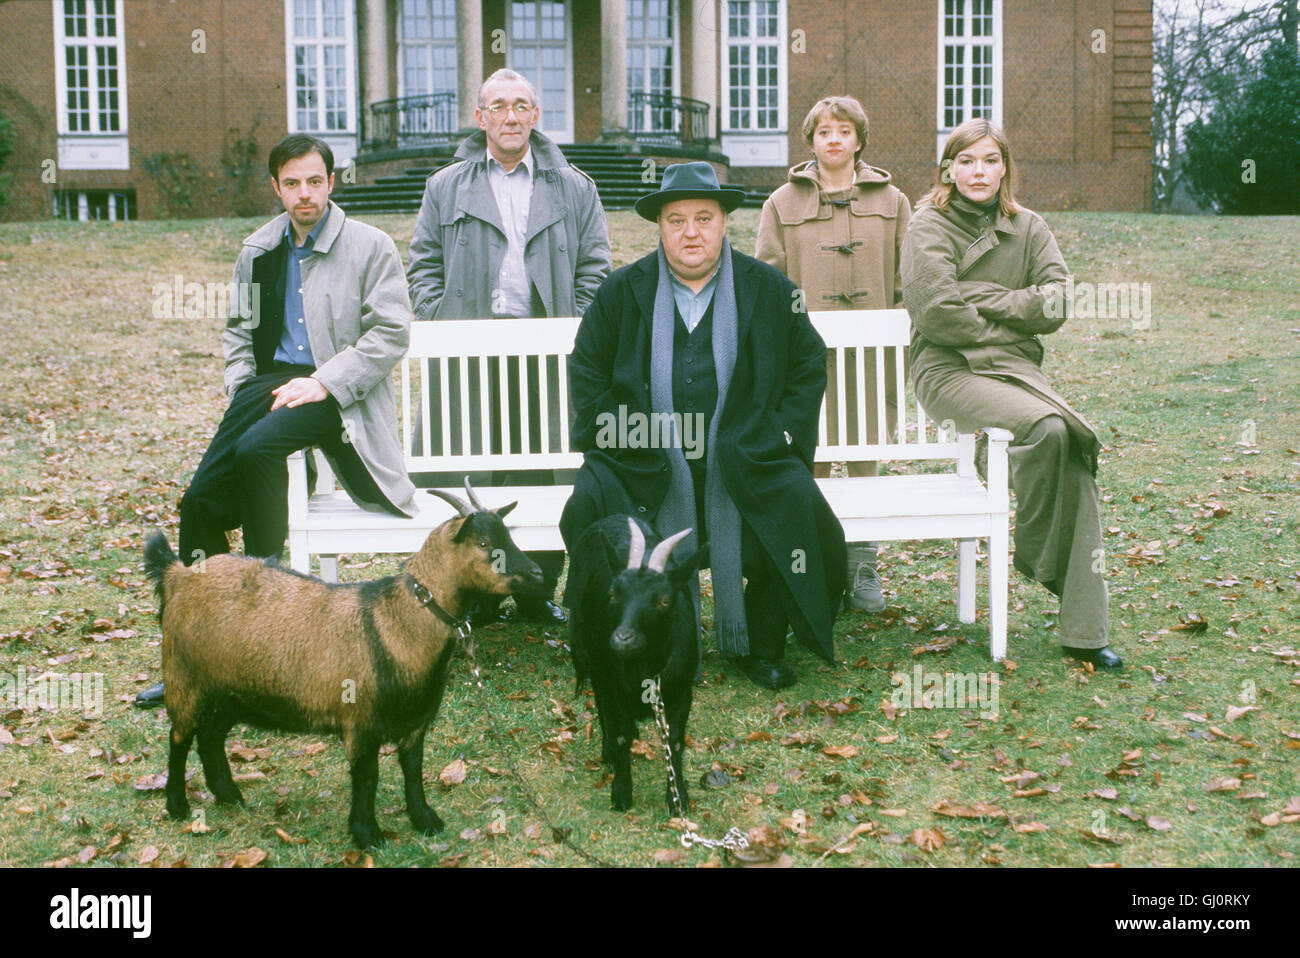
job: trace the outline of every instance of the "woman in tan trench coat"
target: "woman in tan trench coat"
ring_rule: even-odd
[[[890,308],[901,304],[901,283],[898,276],[899,251],[910,215],[910,205],[905,195],[891,184],[890,174],[860,160],[867,139],[868,119],[860,103],[850,96],[829,96],[814,104],[801,129],[816,158],[791,168],[788,181],[766,200],[760,217],[756,257],[784,272],[802,291],[809,310]],[[880,612],[885,606],[877,570],[875,543],[858,543],[848,546],[846,602],[860,611]],[[851,441],[858,436],[856,363],[846,356],[846,395],[850,401],[846,433]],[[881,441],[877,420],[875,365],[868,357],[864,387],[868,397],[868,441]],[[887,428],[892,432],[896,426],[894,367],[887,366]],[[850,476],[876,476],[876,462],[848,462]],[[828,357],[827,397],[836,395],[837,379],[835,363]],[[828,432],[838,431],[834,402],[829,404]],[[829,463],[815,465],[816,476],[829,476]]]
[[[919,401],[936,421],[952,420],[959,430],[1002,426],[1015,435],[1009,451],[1011,484],[1016,493],[1015,567],[1061,597],[1057,634],[1064,654],[1106,668],[1121,668],[1122,660],[1108,647],[1108,610],[1096,474],[1099,440],[1089,424],[1049,385],[1041,368],[1044,351],[1038,335],[1055,331],[1066,320],[1065,283],[1069,273],[1053,236],[1041,217],[1014,201],[1014,165],[1004,131],[987,120],[975,119],[959,125],[947,139],[936,184],[919,205],[902,247],[903,298],[913,323],[910,371]]]

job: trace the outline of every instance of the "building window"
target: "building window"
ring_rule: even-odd
[[[401,97],[437,93],[457,94],[457,30],[455,0],[402,0],[398,42],[400,62]],[[453,121],[457,114],[457,103],[453,99],[450,108]]]
[[[355,131],[354,86],[354,29],[352,5],[344,0],[287,0],[290,101],[289,115],[291,132],[348,133]]]
[[[85,191],[59,190],[54,192],[55,218],[77,221],[106,220],[133,220],[137,218],[135,189],[121,190],[89,190]]]
[[[127,131],[123,27],[117,0],[54,0],[59,134],[120,134]]]
[[[939,0],[940,26],[940,64],[938,122],[940,145],[953,128],[966,120],[979,117],[1001,123],[1001,0]]]
[[[572,142],[574,127],[571,106],[571,85],[572,67],[569,35],[568,4],[555,0],[510,0],[509,11],[507,61],[513,69],[529,79],[539,91],[542,106],[539,130],[559,142]]]
[[[785,129],[784,88],[785,64],[785,5],[777,0],[732,0],[727,5],[727,129],[733,132],[744,130],[764,133]]]
[[[670,131],[675,129],[675,118],[669,99],[675,94],[677,79],[674,68],[674,40],[675,20],[672,0],[627,0],[627,83],[629,98],[628,129],[635,131]]]

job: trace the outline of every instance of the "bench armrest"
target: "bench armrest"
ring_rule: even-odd
[[[1009,508],[1009,468],[1008,445],[1014,437],[1011,432],[1003,428],[989,427],[984,430],[988,438],[986,476],[986,484],[992,505],[1004,509]]]

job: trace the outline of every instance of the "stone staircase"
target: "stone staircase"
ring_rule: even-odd
[[[595,182],[605,210],[631,209],[634,201],[652,190],[663,169],[661,164],[655,171],[654,181],[647,183],[645,177],[644,158],[607,145],[581,144],[560,147],[569,162],[591,176]],[[372,184],[347,186],[336,191],[332,197],[348,214],[383,213],[418,213],[427,177],[438,167],[411,167],[399,175],[380,177]],[[742,206],[760,208],[768,193],[749,190]]]

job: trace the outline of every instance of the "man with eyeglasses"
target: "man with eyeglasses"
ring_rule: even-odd
[[[504,68],[491,74],[481,86],[475,116],[479,128],[461,144],[452,163],[429,176],[413,234],[407,276],[416,320],[469,319],[582,315],[612,267],[605,214],[592,179],[569,163],[553,141],[534,129],[541,115],[538,94],[526,77]],[[449,421],[453,424],[447,447],[455,450],[479,444],[498,452],[505,437],[530,428],[530,448],[540,448],[536,371],[521,370],[512,362],[503,384],[494,365],[489,371],[489,436],[459,435],[459,369],[449,369]],[[551,471],[500,472],[475,480],[482,484],[554,484]],[[531,422],[500,421],[500,389],[507,389],[508,409],[519,409],[520,374],[526,377]],[[521,603],[518,610],[529,620],[558,624],[564,621],[563,609],[548,600]],[[552,593],[563,566],[563,552],[534,553]],[[480,421],[478,368],[468,369],[471,423]],[[441,410],[433,407],[428,412],[433,450],[442,449]],[[434,474],[418,478],[436,486],[458,486],[461,477]],[[557,408],[558,369],[547,368],[551,409]],[[430,363],[430,395],[436,408],[440,394],[439,370]],[[550,422],[551,448],[559,449],[559,423]],[[477,621],[491,620],[495,609],[479,609]]]

